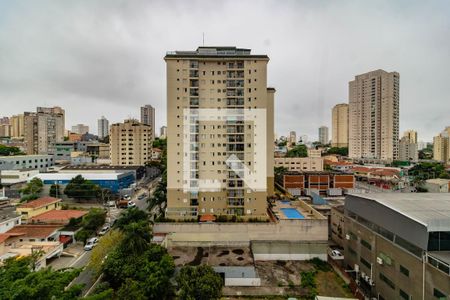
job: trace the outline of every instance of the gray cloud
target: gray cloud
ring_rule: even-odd
[[[270,85],[276,87],[276,132],[280,135],[292,130],[316,138],[319,125],[330,125],[331,108],[334,104],[347,101],[349,81],[357,74],[380,68],[401,73],[401,131],[411,128],[419,131],[419,139],[429,140],[450,123],[449,86],[450,70],[450,3],[443,1],[424,2],[420,1],[377,1],[373,2],[351,1],[160,1],[0,1],[0,115],[9,115],[32,110],[37,106],[60,105],[67,110],[67,127],[80,122],[89,124],[95,130],[97,118],[105,114],[113,123],[138,114],[140,105],[151,104],[157,108],[158,126],[165,124],[165,65],[163,59],[166,50],[192,50],[201,44],[204,31],[206,45],[231,45],[252,48],[254,53],[264,53],[270,56],[268,79]]]

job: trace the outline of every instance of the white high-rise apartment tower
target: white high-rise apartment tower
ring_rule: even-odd
[[[349,82],[349,158],[361,158],[378,159],[390,161],[398,158],[399,154],[399,73],[395,72],[387,72],[383,70],[376,70],[365,74],[357,75],[353,81]]]
[[[99,139],[102,139],[108,136],[109,134],[109,120],[103,116],[99,119],[98,120],[98,135]]]
[[[320,126],[322,127],[319,127],[319,142],[323,145],[325,145],[329,143],[329,140],[328,127],[324,126]]]
[[[142,107],[141,108],[141,123],[146,125],[150,125],[152,128],[152,140],[154,140],[155,136],[155,109],[150,105],[146,105]]]

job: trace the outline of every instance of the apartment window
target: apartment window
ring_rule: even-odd
[[[362,257],[360,258],[360,262],[364,265],[369,269],[371,269],[371,264],[366,260]]]
[[[406,276],[409,277],[409,270],[405,267],[401,265],[400,266],[400,272]]]
[[[355,250],[350,247],[348,249],[350,254],[353,256],[356,256],[357,254]]]
[[[381,280],[387,284],[390,288],[395,289],[395,284],[391,281],[393,280],[391,280],[382,273],[380,273],[379,276],[380,280]]]
[[[368,242],[362,239],[361,240],[361,244],[368,249],[371,250],[371,244]]]
[[[435,288],[433,290],[433,295],[435,298],[444,300],[447,299],[447,296],[439,290]]]
[[[404,291],[401,289],[400,288],[399,293],[401,299],[410,300],[410,298],[409,294],[408,294]]]

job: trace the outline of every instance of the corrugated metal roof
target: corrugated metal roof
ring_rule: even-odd
[[[439,231],[450,231],[450,193],[370,193],[362,195],[353,195],[355,196],[372,200],[377,202],[427,227],[428,232]]]

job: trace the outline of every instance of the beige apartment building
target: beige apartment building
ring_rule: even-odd
[[[290,171],[323,171],[324,159],[315,157],[316,158],[306,157],[279,157],[274,159],[275,167],[283,167]]]
[[[341,103],[343,104],[338,104],[333,107],[332,112],[332,140],[331,147],[348,147],[348,123],[349,105],[345,103]]]
[[[349,158],[362,158],[388,160],[388,161],[397,159],[399,154],[399,73],[395,72],[387,72],[383,70],[376,70],[365,74],[357,75],[353,81],[349,82]]]
[[[64,132],[65,128],[64,119],[64,110],[59,107],[48,108],[38,107],[36,113],[32,112],[24,112],[24,139],[26,146],[26,150],[27,154],[53,154],[55,151],[54,144],[64,141]]]
[[[144,105],[146,106],[141,107],[140,111],[141,115],[141,123],[148,125],[149,125],[153,128],[151,129],[155,128],[155,110],[153,106],[149,105]],[[154,141],[155,135],[155,130],[152,130],[152,138]]]
[[[11,132],[11,137],[17,138],[25,136],[24,135],[24,114],[18,114],[20,115],[15,115],[10,118]]]
[[[410,143],[417,144],[418,142],[418,138],[417,131],[413,130],[408,130],[404,132],[403,137],[407,138]]]
[[[269,60],[268,55],[252,55],[250,49],[242,49],[234,47],[200,47],[195,51],[182,51],[168,52],[165,58],[167,69],[167,86],[168,186],[168,206],[166,212],[167,218],[194,218],[200,215],[236,215],[245,218],[267,218],[267,196],[273,194],[274,176],[273,172],[274,108],[274,88],[267,88],[267,64]]]
[[[399,146],[399,155],[398,159],[401,161],[408,161],[417,162],[418,160],[418,147],[417,143],[415,143],[411,142],[411,140],[409,136],[404,136],[400,139]]]
[[[112,165],[142,165],[151,160],[152,144],[153,140],[152,135],[153,130],[150,125],[143,124],[136,120],[132,119],[128,119],[121,123],[112,124],[110,128],[110,156]]]
[[[441,133],[433,138],[433,159],[437,161],[441,161],[446,163],[450,163],[450,126],[449,126]]]

